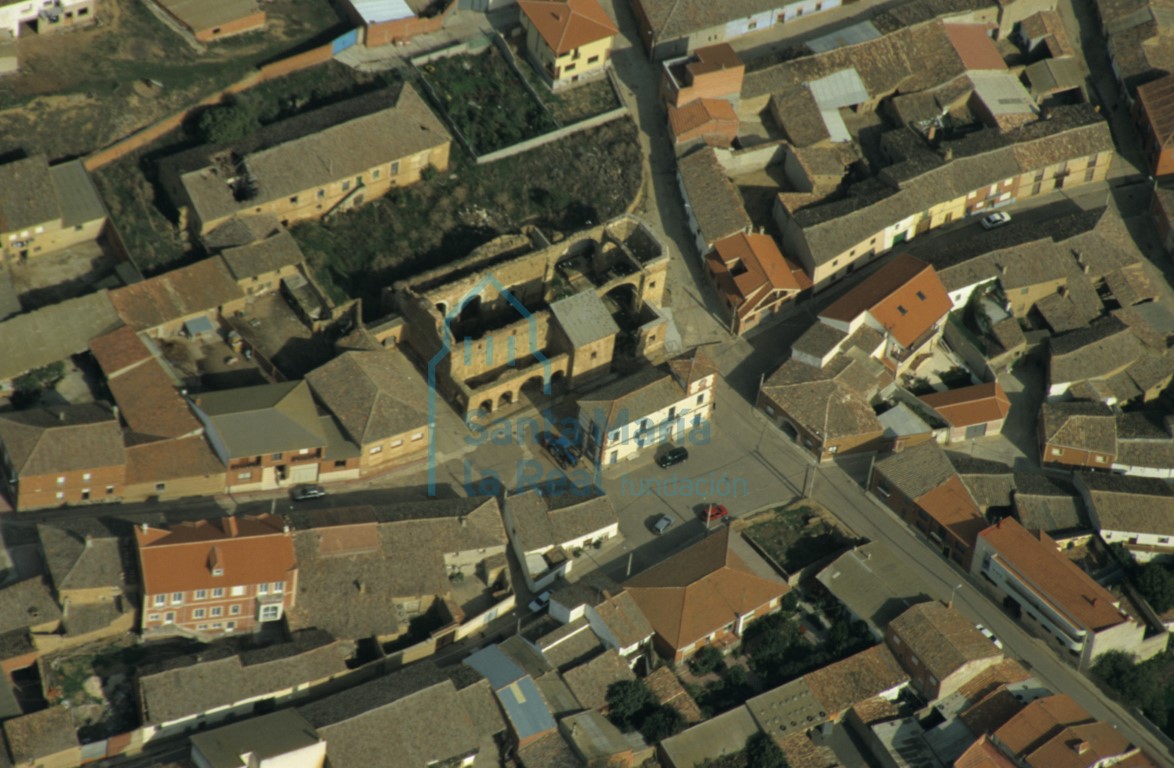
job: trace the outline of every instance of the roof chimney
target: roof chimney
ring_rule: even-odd
[[[1091,747],[1090,743],[1086,740],[1080,740],[1074,743],[1074,749],[1077,753],[1082,755],[1089,751]]]
[[[87,533],[85,537],[85,548],[88,549],[92,547],[93,538],[92,535]]]
[[[459,517],[459,521],[460,525],[463,529],[467,524],[466,517],[462,515],[462,516]]]
[[[228,515],[225,519],[225,532],[231,537],[237,537],[239,534],[239,529],[237,520],[234,515]]]
[[[56,414],[59,422],[66,422],[66,414],[64,410],[58,410]]]
[[[140,529],[143,534],[146,534],[148,531],[148,524],[144,522],[140,524]]]

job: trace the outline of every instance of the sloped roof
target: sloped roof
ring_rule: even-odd
[[[68,590],[110,588],[121,592],[126,584],[119,537],[92,519],[38,524],[37,529],[45,562],[55,589],[60,594]]]
[[[904,347],[908,347],[948,313],[952,306],[949,296],[932,266],[908,254],[902,253],[894,257],[866,281],[861,283],[821,312],[820,316],[849,323],[867,311]]]
[[[220,254],[230,271],[238,281],[279,270],[288,266],[295,266],[303,262],[305,257],[293,236],[286,230],[282,229],[272,236],[241,246],[226,249]]]
[[[705,242],[710,243],[736,233],[750,230],[752,225],[739,192],[718,160],[712,148],[702,148],[678,160],[678,171],[690,209]]]
[[[618,523],[618,519],[608,495],[600,495],[587,499],[572,498],[557,500],[543,495],[534,489],[523,494],[507,496],[505,507],[513,523],[514,531],[524,551],[546,550]],[[555,501],[563,501],[572,503],[551,504]]]
[[[1007,67],[988,32],[988,27],[981,24],[952,24],[948,23],[944,25],[945,32],[967,70],[1006,70]]]
[[[916,499],[945,483],[957,474],[945,451],[936,442],[928,441],[895,453],[889,454],[877,460],[874,466],[875,471],[880,472],[889,483],[910,499]]]
[[[202,393],[192,398],[193,405],[215,432],[230,458],[242,458],[324,446],[326,441],[308,384],[304,381],[288,381],[279,383]]]
[[[907,683],[910,679],[885,645],[877,645],[808,674],[804,678],[808,687],[827,712],[834,714],[845,710],[855,704]]]
[[[518,6],[538,31],[547,45],[556,55],[560,56],[575,49],[618,34],[618,29],[597,0],[518,0]]]
[[[1096,321],[1087,328],[1073,331],[1049,339],[1050,355],[1048,369],[1050,384],[1073,382],[1106,377],[1126,368],[1142,354],[1141,342],[1128,326],[1115,317],[1109,316]]]
[[[589,709],[600,710],[607,706],[607,695],[608,687],[615,682],[636,680],[636,678],[629,665],[619,655],[615,649],[610,649],[588,661],[564,672],[563,677],[566,683],[583,707]]]
[[[1032,701],[1012,719],[995,731],[994,736],[1011,753],[1017,756],[1025,756],[1047,742],[1050,738],[1069,726],[1093,722],[1092,716],[1067,694],[1056,694]]]
[[[250,755],[260,761],[266,761],[310,747],[323,741],[309,723],[294,709],[287,709],[191,735],[191,744],[212,768],[239,768],[242,755]]]
[[[1137,88],[1137,96],[1161,147],[1168,148],[1174,145],[1174,74],[1167,74],[1166,76]]]
[[[16,474],[30,476],[57,474],[73,471],[125,465],[125,456],[122,432],[117,420],[107,408],[95,403],[57,406],[0,414],[0,441],[11,459]]]
[[[3,724],[5,737],[14,760],[21,765],[39,765],[41,760],[78,747],[77,729],[70,710],[64,706],[53,706],[40,711],[7,720]]]
[[[1049,445],[1101,453],[1111,456],[1116,454],[1117,447],[1115,418],[1112,409],[1100,402],[1076,401],[1066,401],[1055,403],[1044,403],[1041,407],[1045,442]]]
[[[249,585],[270,582],[289,581],[297,566],[292,537],[279,516],[266,515],[231,517],[180,523],[168,529],[144,525],[134,529],[144,594],[149,595],[183,592],[239,584]],[[223,576],[213,576],[213,567],[223,569]]]
[[[949,391],[920,396],[920,400],[935,410],[947,423],[956,428],[1003,420],[1010,410],[1010,400],[997,380]]]
[[[724,99],[698,98],[679,107],[670,104],[667,108],[671,133],[675,139],[687,133],[709,126],[719,126],[723,123],[737,125],[738,116],[730,102]]]
[[[1052,477],[1041,472],[1022,473],[1016,472],[1015,477],[1015,489],[1013,499],[1017,518],[1028,531],[1039,530],[1051,533],[1090,528],[1082,503],[1071,484],[1067,481]]]
[[[156,0],[173,16],[194,32],[198,32],[234,23],[254,14],[261,13],[255,0]]]
[[[122,320],[137,331],[147,330],[196,313],[214,310],[237,299],[243,298],[244,294],[222,259],[216,256],[149,279],[110,291],[110,299]]]
[[[306,380],[318,398],[335,416],[354,442],[364,445],[402,434],[415,429],[422,430],[427,426],[427,386],[423,378],[399,350],[345,351],[308,374]]]
[[[730,528],[724,526],[702,540],[630,579],[625,586],[658,634],[672,647],[680,649],[737,620],[738,615],[761,607],[789,592],[787,584],[757,576],[730,547]]]
[[[787,259],[779,249],[773,238],[764,234],[738,233],[715,242],[713,252],[706,258],[720,288],[739,297],[742,301],[757,306],[752,300],[758,297],[765,298],[774,290],[797,292],[810,287],[811,281],[799,266]]]
[[[0,588],[0,634],[57,621],[62,617],[61,611],[49,589],[40,578],[31,578]]]
[[[881,364],[865,355],[841,353],[820,370],[791,357],[765,380],[761,391],[783,409],[789,417],[825,439],[883,433],[883,428],[870,403],[870,399],[891,376]]]
[[[917,605],[909,609],[891,623],[890,627],[939,681],[973,662],[987,660],[996,661],[1002,658],[1002,652],[975,628],[973,623],[956,610],[940,603],[932,602]]]
[[[46,157],[41,154],[0,165],[0,233],[15,233],[19,236],[21,231],[59,219],[62,214]]]
[[[1167,536],[1174,532],[1174,486],[1160,479],[1113,474],[1100,475],[1088,472],[1077,472],[1074,479],[1077,487],[1081,490],[1091,507],[1090,511],[1102,530],[1157,534]]]
[[[0,357],[0,380],[13,378],[31,369],[47,365],[85,351],[91,340],[119,327],[122,323],[109,297],[110,291],[104,290],[67,300],[30,312],[16,315],[0,323],[0,348],[5,351]]]
[[[617,334],[621,331],[599,296],[594,290],[586,289],[574,295],[551,303],[550,310],[571,343],[576,349]]]
[[[620,593],[607,598],[593,608],[602,621],[615,637],[622,648],[644,641],[654,633],[652,627],[629,592],[621,591]]]

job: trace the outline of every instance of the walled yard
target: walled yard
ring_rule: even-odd
[[[557,125],[541,104],[528,90],[500,51],[491,45],[481,53],[443,58],[422,65],[419,69],[435,93],[450,122],[463,136],[475,153],[483,155],[540,135],[555,129]]]
[[[415,185],[394,191],[387,196],[325,222],[306,222],[292,229],[321,283],[339,300],[346,294],[363,299],[367,318],[379,316],[381,288],[414,273],[464,257],[475,248],[502,234],[517,232],[522,225],[534,224],[548,231],[569,232],[619,216],[633,200],[641,184],[641,164],[635,126],[628,119],[620,119],[494,163],[477,165],[454,146],[452,169]]]
[[[789,574],[796,574],[804,568],[851,545],[851,538],[837,526],[834,518],[814,501],[807,499],[800,499],[787,506],[756,515],[745,522],[747,526],[742,532],[744,537],[752,541],[760,550],[765,552]]]
[[[142,0],[104,0],[100,5],[98,26],[43,36],[25,35],[17,43],[22,72],[5,79],[0,92],[0,154],[23,149],[27,154],[46,153],[51,159],[85,154],[186,107],[240,79],[255,66],[320,38],[324,41],[345,28],[329,0],[269,0],[264,6],[269,23],[266,30],[220,41],[201,54],[155,17]]]

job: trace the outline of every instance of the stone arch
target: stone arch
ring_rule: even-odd
[[[623,282],[610,289],[605,295],[617,304],[621,310],[631,314],[635,314],[639,312],[641,305],[640,293],[636,285],[631,282]]]
[[[799,442],[799,436],[797,428],[789,421],[785,419],[781,419],[779,424],[780,428],[785,435],[793,441],[797,443]]]
[[[497,408],[502,408],[507,407],[515,402],[515,397],[513,393],[509,391],[504,391],[498,400]]]
[[[484,399],[478,407],[479,411],[484,414],[489,414],[493,412],[493,399]]]

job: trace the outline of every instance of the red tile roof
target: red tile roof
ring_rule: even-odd
[[[932,266],[907,254],[899,254],[880,269],[820,313],[822,317],[849,323],[867,312],[903,346],[908,347],[930,329],[951,310],[952,302]]]
[[[125,326],[92,340],[89,345],[91,352],[106,376],[110,377],[131,366],[152,357],[150,351],[130,326]]]
[[[244,298],[244,294],[221,257],[217,256],[137,283],[110,291],[109,297],[120,318],[135,330],[147,330],[175,320],[218,308],[236,299]]]
[[[597,0],[518,0],[518,6],[538,31],[548,46],[559,56],[575,49],[617,34],[619,30]]]
[[[657,634],[675,649],[681,649],[736,621],[740,615],[762,608],[790,591],[785,583],[765,578],[754,573],[730,547],[730,529],[724,525],[720,530],[634,577],[624,585],[645,615]]]
[[[1010,401],[998,381],[994,381],[943,392],[938,392],[922,396],[919,399],[931,407],[948,423],[955,428],[987,423],[1005,419],[1010,409]]]
[[[867,649],[847,658],[810,673],[803,678],[814,696],[832,717],[852,706],[909,682],[909,677],[886,646],[882,644]]]
[[[1021,756],[1037,749],[1066,727],[1095,721],[1092,716],[1072,698],[1065,694],[1056,694],[1032,701],[993,734],[996,740],[1010,753]]]
[[[962,754],[953,764],[954,768],[1016,768],[1016,764],[1002,753],[989,739],[986,735],[983,735]]]
[[[968,545],[973,546],[978,536],[987,526],[986,520],[959,475],[954,474],[943,483],[916,499],[916,503],[937,522],[948,529],[957,537]]]
[[[707,126],[712,130],[720,129],[723,123],[737,131],[738,117],[731,104],[724,99],[698,98],[680,107],[669,105],[668,115],[672,136],[676,138]]]
[[[151,595],[289,580],[296,564],[292,535],[285,530],[283,520],[278,516],[266,515],[232,517],[181,523],[169,529],[140,526],[135,531],[144,595]],[[213,576],[213,564],[223,569],[223,576]]]
[[[1129,620],[1115,605],[1116,598],[1071,561],[1061,555],[1054,541],[1040,531],[1038,539],[1012,518],[1006,518],[979,534],[979,538],[986,540],[998,555],[1001,562],[1040,597],[1080,626],[1096,632]]]
[[[1142,106],[1161,147],[1165,148],[1174,147],[1174,74],[1137,87],[1137,94]]]
[[[951,43],[967,70],[1006,70],[1007,66],[998,51],[985,25],[973,24],[945,24],[944,28]]]

